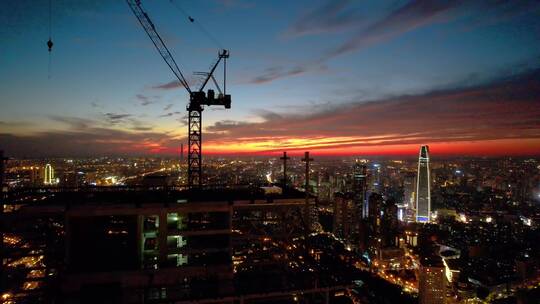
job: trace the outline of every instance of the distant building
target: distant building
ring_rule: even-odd
[[[380,227],[380,233],[381,245],[384,247],[398,247],[398,208],[393,199],[388,199],[383,203],[382,210],[381,220]]]
[[[429,154],[429,148],[426,144],[420,147],[416,185],[416,222],[429,222],[430,218],[431,206],[430,181]]]
[[[368,215],[369,221],[375,226],[379,227],[380,225],[380,220],[381,216],[382,206],[384,202],[383,196],[377,193],[371,193],[368,200],[368,207],[369,205]]]
[[[430,257],[421,259],[419,274],[419,304],[445,304],[445,288],[446,284],[445,267],[440,257]]]
[[[369,208],[369,215],[367,220],[369,233],[369,242],[369,250],[373,257],[375,256],[381,246],[380,238],[381,230],[381,217],[382,207],[384,202],[383,197],[379,194],[375,193],[371,193],[368,200]]]
[[[44,168],[44,185],[50,185],[55,184],[54,171],[53,167],[49,164],[46,164]]]
[[[40,172],[39,167],[32,167],[34,166],[30,167],[29,175],[30,185],[32,186],[36,186],[41,185],[41,184],[43,181],[44,180],[41,175],[41,170]]]
[[[355,206],[353,201],[349,195],[339,192],[334,195],[334,201],[333,210],[334,208],[333,232],[336,236],[342,239],[349,244],[352,240],[352,235],[354,231],[355,222]]]
[[[379,193],[380,194],[382,189],[381,184],[381,165],[377,163],[376,162],[373,166],[371,177],[371,192]]]

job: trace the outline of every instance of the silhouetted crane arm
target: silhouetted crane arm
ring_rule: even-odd
[[[183,87],[191,94],[191,89],[188,83],[174,59],[164,42],[158,33],[153,23],[147,14],[142,7],[140,0],[126,0],[126,1],[149,37],[160,54],[169,67]]]
[[[199,90],[201,92],[203,91],[206,85],[211,78],[213,79],[213,74],[222,59],[224,59],[224,62],[226,62],[226,59],[229,58],[229,54],[228,50],[223,49],[219,54],[218,59],[211,68],[210,72],[208,73]],[[219,90],[221,91],[221,90],[217,84],[214,78],[214,81]]]

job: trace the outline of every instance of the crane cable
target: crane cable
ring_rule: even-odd
[[[49,40],[51,40],[51,36],[52,22],[52,0],[49,0]]]
[[[221,43],[208,31],[204,28],[202,24],[192,17],[177,3],[174,0],[170,0],[170,1],[176,9],[180,11],[190,22],[196,24],[201,32],[207,36],[217,47],[221,49],[225,49]]]
[[[49,51],[48,58],[48,79],[52,78],[51,77],[51,51],[53,46],[52,37],[52,0],[49,0],[49,40],[47,41],[48,51]]]

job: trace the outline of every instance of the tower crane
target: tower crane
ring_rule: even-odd
[[[229,56],[229,51],[224,49],[220,50],[217,59],[211,67],[209,72],[199,73],[198,75],[205,76],[204,80],[198,89],[192,90],[188,82],[155,27],[149,16],[143,8],[140,0],[125,0],[152,42],[179,82],[189,93],[189,104],[187,105],[188,117],[188,187],[195,188],[202,186],[202,113],[205,106],[223,106],[228,110],[231,106],[231,96],[226,93],[226,61]],[[214,73],[219,64],[223,59],[223,92],[214,77]],[[214,83],[219,92],[216,97],[214,90],[210,89],[206,92],[203,91],[210,80]],[[193,22],[191,17],[189,17],[191,22]]]

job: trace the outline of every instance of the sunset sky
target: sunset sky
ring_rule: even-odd
[[[220,47],[230,49],[227,90],[232,96],[232,109],[208,108],[204,111],[203,154],[243,155],[309,151],[321,155],[385,155],[416,154],[420,144],[429,144],[432,155],[540,155],[540,1],[342,1],[152,0],[142,1],[144,6],[186,75],[194,82],[193,71],[205,71],[215,58]],[[0,149],[12,156],[169,155],[177,153],[182,142],[187,146],[186,106],[189,95],[175,83],[172,74],[123,0],[53,0],[51,71],[48,78],[48,0],[43,0],[3,1],[0,11]],[[190,23],[183,12],[195,18],[198,23]]]

